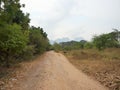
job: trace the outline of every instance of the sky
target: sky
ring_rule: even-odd
[[[82,39],[90,41],[94,35],[97,35],[110,32],[114,31],[112,29],[112,28],[116,28],[120,30],[120,0],[20,0],[21,4],[25,4],[26,5],[24,9],[23,7],[22,10],[26,13],[30,13],[30,18],[31,20],[30,25],[39,26],[44,29],[44,31],[48,34],[48,38],[51,40],[54,40],[64,38],[68,38],[72,40],[77,39]]]

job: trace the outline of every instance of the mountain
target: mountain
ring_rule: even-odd
[[[81,37],[78,37],[73,39],[74,41],[78,41],[78,42],[82,40],[83,40],[85,39]]]
[[[55,40],[50,40],[50,43],[53,44],[56,42],[58,43],[65,42],[75,41],[80,42],[81,40],[85,40],[81,37],[79,37],[72,39],[70,39],[66,37],[62,37],[64,38],[59,38]]]
[[[67,42],[71,40],[70,39],[66,37],[62,38],[61,38],[54,40],[50,40],[50,43],[53,44],[56,42],[59,43],[63,42]]]
[[[60,38],[54,41],[58,43],[70,41],[70,39],[66,37],[62,38]]]

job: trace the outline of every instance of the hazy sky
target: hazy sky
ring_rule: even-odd
[[[42,27],[47,33],[49,38],[50,39],[54,40],[60,38],[67,37],[71,39],[73,39],[81,37],[85,39],[85,40],[89,40],[91,39],[93,35],[98,34],[109,32],[111,32],[113,27],[114,28],[120,29],[120,0],[21,0],[21,3],[27,4],[24,10],[24,12],[26,12],[30,13],[31,23],[29,24]]]

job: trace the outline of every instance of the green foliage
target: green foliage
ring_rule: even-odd
[[[25,47],[27,43],[27,37],[22,33],[21,28],[20,26],[16,24],[10,25],[6,25],[8,24],[4,25],[1,27],[0,28],[0,53],[4,54],[5,55],[4,59],[8,62],[6,62],[8,66],[9,58],[10,60],[13,56],[18,54],[22,52],[22,51]]]
[[[105,34],[97,35],[99,36],[94,36],[92,41],[90,42],[84,41],[86,40],[82,40],[79,42],[75,41],[61,42],[63,43],[53,45],[55,49],[60,50],[66,50],[64,51],[68,50],[66,51],[71,50],[86,49],[98,48],[96,49],[100,50],[104,50],[106,48],[119,48],[120,46],[120,39],[119,35],[120,37],[120,32],[119,31],[115,31],[110,33]]]
[[[19,0],[1,0],[1,3],[4,5],[1,7],[0,16],[0,21],[4,22],[8,24],[12,24],[15,23],[19,24],[22,28],[23,30],[27,30],[29,26],[30,19],[29,18],[29,14],[24,14],[21,9],[21,7],[22,7],[24,6],[19,3],[21,1]]]
[[[82,40],[80,42],[74,41],[63,42],[59,44],[56,43],[53,45],[55,50],[57,49],[58,50],[65,50],[69,51],[70,50],[74,50],[83,49],[84,48],[84,44],[88,41]]]
[[[44,51],[48,50],[50,45],[49,46],[49,41],[47,37],[47,35],[43,30],[43,29],[39,27],[37,28],[33,26],[31,27],[29,26],[30,18],[29,20],[29,16],[28,12],[26,15],[21,9],[21,8],[26,6],[24,4],[22,5],[20,4],[20,0],[0,0],[0,63],[6,65],[8,68],[11,60],[14,62],[19,59],[28,59],[32,57],[35,54],[43,53]]]
[[[20,53],[17,57],[17,59],[21,61],[22,60],[28,60],[33,58],[35,51],[34,46],[30,45],[26,46],[23,50],[22,53]]]
[[[26,36],[22,33],[21,28],[19,25],[15,24],[11,25],[6,25],[2,27],[0,27],[0,50],[2,51],[6,51],[4,52],[8,51],[12,53],[20,53],[21,52],[21,48],[22,49],[26,46],[27,40]]]
[[[112,32],[113,33],[103,34],[98,36],[94,36],[93,40],[93,44],[96,45],[94,46],[100,50],[102,50],[106,48],[118,47],[118,41],[116,39],[116,35],[115,37],[116,34]]]
[[[35,52],[38,53],[42,53],[47,50],[47,49],[49,46],[49,41],[47,37],[47,35],[44,31],[43,33],[43,29],[39,27],[38,28],[34,27],[31,27],[30,32],[29,38],[30,38],[29,44],[34,46],[35,48]]]
[[[93,48],[93,44],[91,42],[87,42],[84,44],[84,48],[87,49],[92,49]]]
[[[59,51],[63,49],[62,48],[60,44],[56,43],[54,43],[53,48],[55,51]]]

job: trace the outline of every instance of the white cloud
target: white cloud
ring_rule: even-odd
[[[47,32],[50,39],[54,39],[54,40],[58,38],[69,37],[70,39],[78,37],[82,37],[88,40],[90,40],[94,34],[98,34],[112,31],[112,28],[119,28],[120,26],[120,0],[30,0],[21,0],[21,3],[25,3],[26,4],[26,8],[22,10],[24,10],[24,12],[29,12],[30,14],[31,21],[31,25],[34,25],[43,27],[46,32]]]
[[[76,2],[76,6],[74,7],[72,12],[80,15],[89,16],[90,18],[90,16],[95,18],[97,17],[101,18],[99,17],[105,17],[105,18],[110,16],[111,17],[118,15],[120,15],[119,9],[120,7],[120,0],[75,0]]]

